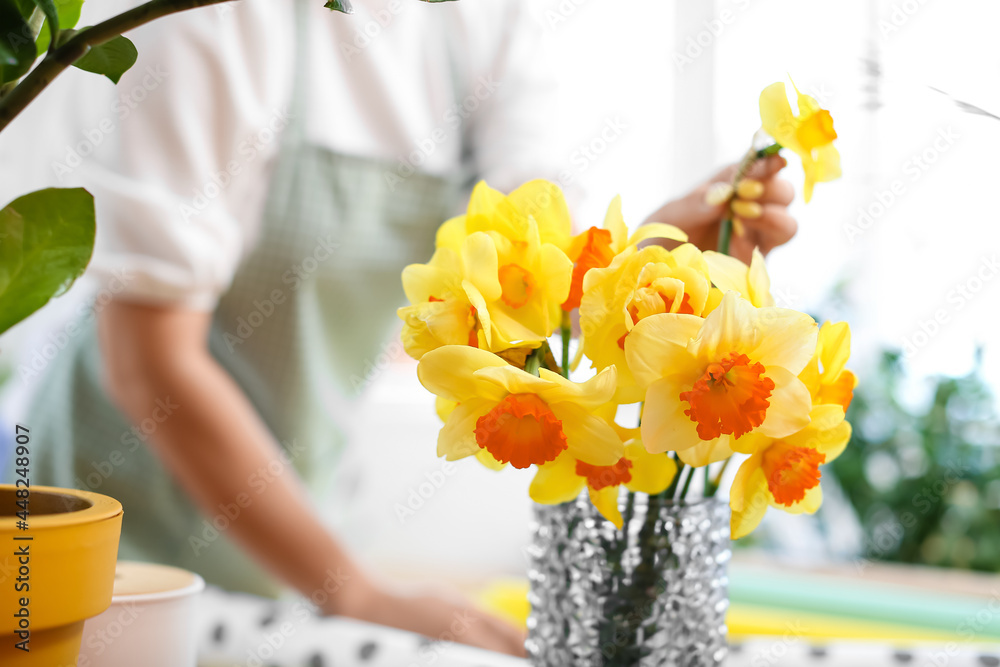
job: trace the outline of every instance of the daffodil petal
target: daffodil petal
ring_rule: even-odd
[[[580,460],[595,466],[611,466],[618,462],[624,451],[623,445],[614,430],[605,422],[579,406],[566,402],[552,404],[548,406],[561,422],[563,432],[566,436],[567,451]]]
[[[669,376],[651,384],[648,389],[642,417],[641,430],[643,444],[649,453],[661,453],[667,451],[681,451],[699,445],[702,441],[697,432],[697,424],[683,413],[690,406],[685,402],[678,399],[682,390],[681,380],[675,376]]]
[[[483,296],[475,286],[470,281],[463,281],[462,287],[472,307],[476,309],[476,313],[487,347],[490,351],[494,351],[494,343],[493,328],[489,310]]]
[[[753,458],[744,462],[738,471],[731,490],[730,503],[732,511],[731,522],[731,536],[734,540],[745,536],[754,530],[763,518],[771,501],[771,496],[768,490],[765,475],[759,464]]]
[[[565,253],[553,244],[548,243],[541,245],[541,262],[544,270],[540,276],[552,302],[556,304],[561,304],[568,298],[572,281],[573,263]]]
[[[475,454],[476,459],[485,467],[494,471],[499,471],[505,468],[507,464],[496,460],[489,452],[484,449],[480,449],[480,451]]]
[[[571,402],[588,410],[592,410],[608,403],[614,395],[617,379],[617,369],[613,366],[604,369],[599,373],[582,383],[576,383],[566,379],[558,374],[546,369],[539,369],[540,377],[549,384],[538,393],[548,403],[565,402]]]
[[[623,526],[623,519],[618,506],[618,496],[619,494],[617,486],[610,486],[597,491],[593,489],[589,489],[589,496],[592,503],[605,519],[613,523],[617,529],[621,530]]]
[[[625,444],[625,456],[634,463],[630,470],[631,480],[624,485],[633,492],[640,492],[654,495],[662,492],[671,484],[678,470],[675,461],[665,453],[659,454],[649,454],[640,440],[632,440]]]
[[[757,332],[757,311],[749,301],[743,298],[736,291],[728,291],[724,296],[718,308],[706,317],[697,337],[688,344],[689,351],[700,358],[716,360],[732,352],[746,352],[754,346],[761,337]],[[761,361],[757,356],[751,356],[752,361]]]
[[[759,103],[762,127],[775,141],[781,145],[797,152],[799,146],[795,133],[798,123],[787,96],[786,89],[783,82],[777,82],[767,87],[761,93]]]
[[[731,447],[732,439],[730,435],[723,435],[712,440],[703,441],[691,448],[678,452],[679,459],[687,465],[700,468],[729,458],[734,452]]]
[[[764,420],[758,428],[761,433],[774,438],[783,438],[803,429],[808,426],[811,406],[811,396],[807,388],[798,378],[782,367],[773,367],[768,369],[767,374],[775,383],[775,388],[769,398],[769,403]]]
[[[551,383],[547,380],[541,378],[509,365],[501,366],[487,367],[477,370],[472,374],[478,379],[492,383],[502,391],[503,395],[510,394],[537,394],[550,387]]]
[[[838,377],[844,370],[850,354],[851,336],[849,325],[845,322],[832,323],[827,321],[821,328],[819,332],[820,361],[823,367],[823,375],[832,378]]]
[[[567,453],[563,453],[553,461],[538,467],[529,489],[529,496],[536,502],[543,504],[558,504],[571,501],[578,497],[586,484],[585,478],[576,474],[576,459]]]
[[[460,403],[473,398],[489,398],[496,401],[502,400],[506,393],[492,382],[475,378],[474,372],[484,368],[509,366],[504,360],[490,352],[462,345],[448,345],[426,352],[418,363],[417,374],[422,385],[434,394]]]
[[[637,245],[642,242],[651,239],[667,239],[685,243],[688,239],[687,234],[673,225],[662,223],[653,222],[640,225],[628,240],[626,245]]]
[[[709,271],[712,282],[723,292],[734,291],[752,302],[752,295],[748,283],[749,267],[737,258],[713,251],[705,251],[704,258],[709,267]]]
[[[553,244],[565,252],[568,248],[572,225],[568,207],[562,192],[558,185],[542,179],[537,179],[524,184],[509,194],[508,201],[524,214],[533,218],[537,222],[541,242]]]
[[[437,396],[435,399],[435,411],[437,415],[442,422],[446,422],[451,413],[457,405],[456,402]]]
[[[620,251],[627,244],[628,238],[628,228],[623,219],[620,195],[616,195],[609,204],[604,221],[603,228],[611,232],[613,248]]]
[[[705,320],[692,315],[670,314],[657,314],[640,320],[631,330],[625,340],[625,354],[628,366],[637,384],[641,387],[645,387],[667,374],[687,371],[696,373],[695,361],[687,349],[690,340],[699,334]]]
[[[790,506],[777,506],[783,511],[789,514],[803,514],[801,513],[813,514],[819,509],[822,503],[823,496],[821,486],[816,486],[806,491],[805,496],[801,501],[794,503]]]
[[[445,457],[449,461],[458,460],[475,454],[480,451],[475,435],[476,422],[494,406],[494,402],[482,399],[470,399],[458,405],[449,416],[447,421],[439,433],[437,448],[437,455]]]
[[[815,352],[818,333],[818,328],[814,320],[806,314],[794,310],[781,308],[760,308],[757,315],[757,326],[759,333],[756,346],[746,352],[753,360],[762,363],[766,368],[781,367],[797,375],[806,367]]]
[[[477,232],[470,235],[465,239],[462,249],[462,256],[465,277],[476,287],[486,300],[498,300],[501,296],[502,290],[498,277],[499,266],[496,246],[488,234],[481,232]]]
[[[750,293],[749,299],[756,307],[767,307],[774,306],[774,300],[770,292],[771,284],[768,272],[767,274],[765,259],[759,249],[756,246],[753,251],[747,279]]]
[[[773,439],[763,434],[756,430],[747,433],[736,439],[732,439],[731,446],[734,451],[745,454],[753,454],[757,452],[762,451],[773,442]]]
[[[437,230],[435,243],[437,248],[447,248],[457,253],[461,250],[462,244],[467,235],[466,228],[466,216],[462,215],[450,219],[441,225]]]

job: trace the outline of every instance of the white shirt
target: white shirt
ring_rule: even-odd
[[[86,172],[98,209],[98,241],[91,269],[100,277],[129,276],[118,297],[210,310],[228,286],[238,266],[256,241],[269,180],[290,112],[295,52],[294,0],[243,0],[237,3],[186,12],[158,21],[130,34],[140,53],[138,62],[120,81],[110,106],[118,131],[108,131]],[[322,8],[322,2],[308,1],[307,141],[344,153],[391,161],[387,180],[414,167],[438,174],[453,172],[463,163],[463,147],[473,148],[464,163],[497,189],[508,190],[533,177],[555,177],[545,146],[553,137],[552,125],[560,116],[555,88],[545,66],[539,24],[526,15],[527,0],[485,0],[432,4],[409,0],[355,0],[356,13],[348,16]]]

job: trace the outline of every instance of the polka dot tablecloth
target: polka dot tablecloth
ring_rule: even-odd
[[[199,667],[431,667],[527,667],[526,661],[495,654],[444,641],[434,641],[405,632],[353,620],[316,617],[304,603],[271,601],[208,589],[199,604]],[[785,637],[762,637],[732,642],[727,667],[949,667],[1000,667],[1000,646],[973,648],[953,646],[893,647],[884,645],[830,642],[824,645],[815,645]]]

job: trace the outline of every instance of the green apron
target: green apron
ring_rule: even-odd
[[[297,74],[289,127],[284,132],[278,161],[269,190],[259,241],[245,258],[214,313],[209,344],[212,355],[243,390],[306,483],[319,498],[327,489],[345,438],[338,424],[384,351],[397,306],[404,300],[399,275],[405,264],[427,261],[433,251],[435,228],[457,208],[464,180],[415,173],[389,188],[384,174],[394,172],[394,166],[380,161],[339,154],[304,140],[308,92]],[[184,408],[167,396],[137,431],[110,401],[101,384],[101,361],[94,319],[54,362],[27,419],[37,451],[32,470],[33,483],[89,489],[119,499],[125,510],[119,558],[167,563],[198,572],[212,585],[264,595],[276,595],[281,587],[225,536],[226,509],[204,518],[139,436],[155,432],[156,418]],[[253,498],[266,481],[267,473],[247,482],[247,494]],[[301,33],[304,15],[299,2],[298,25]]]

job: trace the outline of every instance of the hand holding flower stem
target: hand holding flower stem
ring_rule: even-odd
[[[735,200],[738,186],[757,161],[778,153],[782,146],[775,143],[761,149],[750,149],[739,164],[733,179],[728,204]],[[730,242],[733,229],[733,218],[731,208],[730,215],[723,219],[720,226],[717,247],[718,252],[729,255]]]

